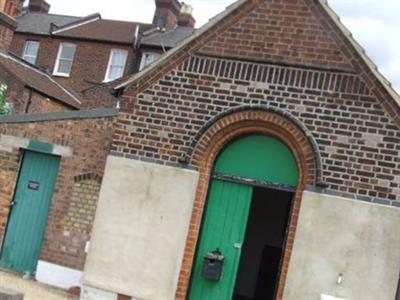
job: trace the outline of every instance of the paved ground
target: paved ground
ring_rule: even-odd
[[[2,271],[0,271],[0,287],[6,289],[15,291],[25,294],[24,300],[66,300],[77,299],[66,295],[64,291],[47,286],[36,282],[32,280],[28,280],[22,279],[20,275],[13,274]]]

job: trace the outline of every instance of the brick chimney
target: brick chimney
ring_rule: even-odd
[[[30,0],[29,3],[28,8],[29,12],[44,13],[48,13],[50,9],[50,4],[48,3],[44,0]]]
[[[13,38],[14,32],[17,26],[17,23],[13,17],[14,15],[18,13],[21,1],[9,0],[4,1],[0,0],[0,50],[7,51],[11,44]]]
[[[178,19],[178,26],[185,26],[194,28],[196,21],[192,15],[193,10],[192,6],[182,3],[181,9],[180,12]]]
[[[2,12],[8,15],[13,17],[19,15],[22,10],[24,0],[0,0],[0,12]]]
[[[175,0],[155,0],[156,4],[156,8],[153,20],[153,25],[161,29],[165,29],[167,30],[176,27],[180,13],[182,5],[179,1]]]

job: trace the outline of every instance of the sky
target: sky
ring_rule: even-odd
[[[367,53],[378,66],[379,70],[390,80],[399,94],[400,92],[400,0],[328,0],[331,6],[341,18],[342,21],[353,34],[356,40],[363,46]],[[154,10],[154,0],[67,0],[47,0],[51,5],[51,13],[84,16],[97,12],[101,13],[103,18],[133,21],[151,23]],[[233,0],[185,0],[185,2],[193,6],[193,13],[197,21],[196,27],[203,25],[213,16],[235,1]]]

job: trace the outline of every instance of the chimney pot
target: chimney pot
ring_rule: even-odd
[[[35,12],[44,13],[48,13],[50,9],[50,4],[44,0],[30,0],[28,8],[29,12]]]
[[[196,22],[192,15],[193,9],[193,7],[182,2],[182,4],[179,17],[178,18],[178,23],[176,23],[180,26],[185,26],[194,28]]]
[[[181,3],[177,0],[155,0],[156,5],[156,9],[154,15],[153,21],[153,25],[162,29],[171,29],[176,27],[180,13],[181,7]]]
[[[180,12],[181,14],[185,14],[192,15],[193,9],[194,8],[190,5],[183,3],[182,4],[181,10]]]

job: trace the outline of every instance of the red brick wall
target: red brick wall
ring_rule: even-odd
[[[20,163],[20,156],[19,151],[13,151],[12,153],[6,152],[0,150],[0,242],[3,240],[4,232],[7,222],[9,212],[10,204],[11,203],[18,171]]]
[[[302,0],[277,0],[273,1],[265,1],[234,25],[230,27],[211,41],[205,44],[200,51],[223,56],[237,56],[260,60],[279,62],[285,61],[290,63],[328,66],[331,67],[353,69],[352,65],[334,38],[335,33],[321,22],[320,17],[313,12],[310,6]]]
[[[0,82],[3,82],[7,84],[7,92],[6,97],[7,101],[12,104],[12,113],[20,114],[23,113],[43,113],[47,112],[68,111],[72,110],[72,108],[63,104],[63,103],[49,99],[49,98],[30,89],[26,87],[24,83],[23,83],[10,73],[6,70],[0,66]]]
[[[142,77],[126,90],[121,100],[121,110],[116,125],[111,153],[133,159],[146,158],[162,164],[180,164],[202,140],[199,131],[204,133],[215,120],[223,119],[233,111],[246,106],[249,128],[253,125],[255,132],[268,132],[268,125],[258,131],[250,116],[257,116],[261,111],[276,110],[290,119],[295,119],[316,142],[321,158],[321,179],[327,183],[327,189],[347,197],[400,207],[400,108],[377,81],[367,66],[316,0],[288,0],[260,1],[248,1],[211,29],[189,44],[150,74]],[[200,180],[187,242],[176,299],[185,299],[196,241],[201,226],[202,208],[208,183],[207,177]],[[295,236],[297,215],[304,186],[300,186],[296,196],[296,208],[292,215],[277,299],[281,299],[293,241]],[[241,131],[240,117],[232,117],[237,123],[232,132]],[[189,159],[191,164],[202,169],[201,160]],[[220,131],[226,125],[221,122]]]
[[[217,59],[194,57],[160,80],[150,88],[136,97],[130,97],[128,92],[121,101],[122,111],[117,123],[117,127],[112,151],[176,163],[189,147],[195,135],[209,120],[233,107],[244,105],[269,105],[289,112],[308,128],[318,143],[323,159],[323,178],[332,189],[351,194],[365,195],[400,202],[399,184],[400,164],[397,158],[400,154],[400,130],[358,75],[346,73],[337,73]]]
[[[127,64],[125,70],[125,74],[132,73],[134,61],[134,54],[131,45],[122,45],[107,43],[93,42],[69,39],[59,39],[52,37],[47,37],[16,33],[14,36],[10,50],[18,56],[22,56],[25,43],[28,40],[35,40],[40,41],[40,47],[37,60],[36,65],[48,70],[52,75],[54,68],[60,43],[65,42],[74,43],[77,47],[71,73],[69,78],[56,77],[61,83],[71,87],[77,91],[81,91],[92,86],[103,82],[107,68],[111,49],[115,48],[120,49],[127,50],[129,54],[127,60]]]
[[[14,32],[16,25],[15,20],[6,15],[2,12],[0,12],[0,49],[9,49],[10,46],[12,41]]]
[[[3,27],[0,23],[0,49],[8,49],[11,43],[13,36],[13,30],[8,27],[4,26]]]
[[[121,100],[121,112],[117,121],[112,148],[113,153],[131,158],[146,157],[162,163],[177,163],[192,147],[194,138],[215,118],[227,113],[230,109],[242,106],[253,106],[254,115],[261,108],[271,107],[290,114],[302,124],[317,142],[322,159],[322,180],[328,184],[328,189],[336,191],[346,196],[385,204],[400,205],[400,130],[394,121],[361,78],[354,73],[335,72],[214,58],[194,56],[153,84],[143,92],[136,95],[134,89],[128,90]],[[192,222],[176,300],[184,299],[187,290],[196,238],[200,227],[202,207],[198,196],[198,203],[193,212]],[[278,296],[282,295],[285,277],[290,257],[290,248],[287,248]],[[296,220],[293,214],[288,247],[294,242]],[[295,198],[299,210],[302,186]],[[199,188],[207,186],[207,179],[200,182]],[[199,161],[194,159],[193,164],[199,168]]]
[[[0,124],[0,134],[33,139],[49,143],[73,147],[73,157],[62,157],[58,176],[49,214],[46,232],[40,259],[53,263],[82,270],[85,258],[84,247],[90,236],[90,232],[97,202],[97,195],[111,139],[113,118],[99,118],[95,119],[53,121],[17,124]],[[4,228],[17,175],[21,151],[15,149],[12,154],[0,150],[0,235],[4,234]],[[90,206],[83,213],[76,207],[77,203],[85,203]]]
[[[33,91],[32,94],[28,108],[28,113],[33,114],[43,113],[50,112],[54,112],[69,111],[74,110],[60,102],[55,101],[47,97],[37,93]]]

